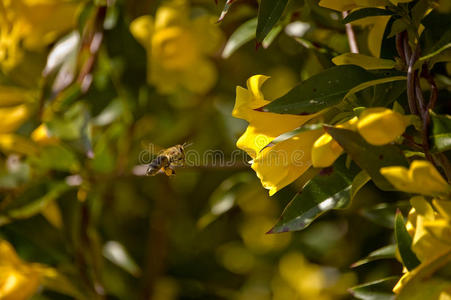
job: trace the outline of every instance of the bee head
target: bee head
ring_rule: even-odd
[[[179,152],[184,153],[184,149],[185,145],[184,147],[185,144],[181,145],[178,145],[176,146],[178,151],[181,151]]]

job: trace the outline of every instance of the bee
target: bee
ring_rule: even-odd
[[[185,160],[185,150],[184,148],[188,145],[182,144],[184,145],[176,145],[165,150],[160,153],[149,165],[146,172],[146,175],[153,176],[159,173],[164,172],[168,176],[175,175],[175,167],[180,167],[184,166]]]

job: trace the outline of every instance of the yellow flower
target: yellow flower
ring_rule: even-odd
[[[386,26],[391,16],[373,16],[362,19],[357,20],[351,23],[355,25],[369,28],[367,41],[369,49],[373,57],[379,57],[383,37]],[[318,5],[341,12],[367,7],[384,7],[390,4],[388,0],[321,0]]]
[[[295,180],[307,170],[311,165],[311,149],[314,142],[320,135],[323,130],[318,130],[302,132],[289,139],[270,147],[263,148],[279,135],[292,130],[302,125],[316,115],[307,115],[303,116],[256,111],[255,109],[270,103],[264,97],[261,91],[261,86],[268,77],[261,75],[257,75],[248,79],[247,84],[248,90],[237,86],[235,106],[232,113],[234,117],[243,119],[249,122],[249,125],[244,133],[237,142],[237,147],[247,152],[253,159],[252,167],[261,181],[263,186],[269,190],[269,194],[272,195]]]
[[[26,263],[19,258],[11,245],[6,240],[0,240],[0,299],[5,300],[25,300],[30,298],[35,293],[39,286],[44,273],[48,271],[46,268],[38,264]]]
[[[401,191],[411,193],[415,193],[432,196],[447,196],[451,193],[451,188],[432,164],[428,161],[416,160],[411,164],[409,169],[399,166],[393,166],[381,168],[380,172],[394,187]]]
[[[341,274],[332,268],[327,271],[319,265],[311,263],[300,253],[296,252],[286,253],[280,260],[279,265],[279,272],[281,279],[288,284],[288,286],[296,292],[297,297],[281,297],[277,299],[341,299],[343,295],[347,294],[346,288],[355,284],[356,278],[353,273]],[[328,273],[328,271],[332,271],[332,273]],[[333,277],[329,275],[333,273]]]
[[[375,145],[383,145],[392,142],[404,132],[408,124],[405,119],[404,116],[392,110],[380,107],[366,109],[359,117],[359,121],[357,125],[357,128],[361,136],[369,143]]]
[[[13,132],[21,126],[27,119],[29,115],[29,109],[25,104],[21,104],[16,106],[10,107],[0,107],[0,118],[2,121],[2,125],[0,128],[0,133],[8,133]]]
[[[137,40],[147,49],[148,57],[148,82],[154,84],[161,93],[169,93],[181,87],[195,93],[204,93],[209,91],[217,81],[217,72],[214,65],[208,57],[216,52],[222,40],[222,34],[220,30],[214,23],[214,17],[204,15],[190,20],[189,13],[189,8],[184,1],[173,1],[160,7],[156,14],[154,22],[152,16],[143,16],[136,19],[130,24],[130,30]]]
[[[74,27],[76,23],[76,13],[80,4],[75,1],[35,0],[2,0],[0,3],[0,59],[2,69],[7,71],[15,66],[21,59],[25,50],[37,51],[53,42],[62,33]]]
[[[327,133],[325,133],[317,139],[313,145],[312,152],[312,163],[314,167],[322,168],[330,166],[334,163],[336,159],[340,156],[343,151],[342,147]],[[336,127],[341,128],[352,130],[356,131],[356,125],[359,118],[355,117],[342,124],[337,125]]]
[[[409,213],[409,219],[414,219],[414,225],[412,225],[414,229],[413,233],[412,250],[422,262],[433,259],[441,254],[445,251],[451,249],[451,234],[450,236],[451,220],[445,215],[443,215],[435,211],[431,205],[421,196],[416,196],[411,198],[410,202],[413,207]],[[434,207],[445,208],[445,213],[451,213],[450,207],[446,207],[446,204],[450,201],[442,200],[434,200]]]
[[[432,200],[432,205],[422,196],[415,196],[410,199],[412,208],[409,213],[408,222],[406,226],[412,238],[412,250],[421,262],[420,266],[411,271],[406,273],[398,282],[393,291],[398,294],[400,299],[408,299],[414,293],[415,279],[426,269],[434,265],[441,266],[436,262],[444,259],[451,251],[451,201],[436,199]],[[436,289],[442,285],[440,277],[432,276],[431,271],[427,271],[428,273],[427,278],[432,277],[426,282],[422,283]],[[436,293],[443,294],[445,291],[436,290]],[[449,283],[443,287],[446,289],[450,287]],[[424,299],[422,294],[418,298]],[[427,288],[423,285],[422,289]]]
[[[34,130],[31,134],[31,139],[36,142],[43,145],[48,144],[53,144],[57,142],[58,142],[58,138],[52,136],[49,130],[45,124],[43,123]]]

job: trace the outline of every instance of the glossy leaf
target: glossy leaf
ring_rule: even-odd
[[[392,290],[393,286],[395,285],[399,278],[397,277],[390,277],[356,286],[349,290],[350,292],[355,298],[365,300],[394,300],[395,296]]]
[[[411,248],[412,244],[412,238],[407,231],[402,214],[398,212],[395,218],[395,236],[398,250],[402,260],[403,264],[408,270],[412,270],[418,266],[420,262]]]
[[[382,16],[393,15],[393,12],[389,10],[379,8],[371,7],[366,7],[368,8],[363,8],[352,12],[347,16],[343,19],[343,23],[349,23],[363,18],[375,16]]]
[[[374,251],[364,258],[352,264],[351,267],[354,268],[368,263],[376,260],[387,259],[394,259],[395,257],[396,249],[396,245],[392,244],[394,245],[388,245]]]
[[[221,13],[220,17],[219,17],[217,22],[221,22],[227,14],[230,8],[235,1],[233,0],[227,0],[225,4]]]
[[[294,197],[285,209],[277,224],[268,233],[277,233],[291,231],[301,230],[307,227],[311,222],[324,213],[332,209],[343,208],[347,206],[350,200],[350,190],[353,177],[358,173],[358,168],[354,165],[348,170],[345,165],[345,157],[343,156],[337,160],[331,168],[326,168],[312,179],[303,189],[301,192]]]
[[[249,173],[239,173],[235,175],[228,178],[221,183],[212,194],[209,200],[209,207],[207,212],[202,216],[200,218],[197,223],[197,227],[201,229],[205,228],[207,226],[214,221],[220,216],[228,211],[234,207],[236,198],[237,190],[243,186],[243,184],[249,183],[252,179]]]
[[[340,55],[333,58],[332,62],[337,65],[342,65],[351,64],[359,66],[367,70],[386,69],[390,69],[395,66],[396,62],[392,60],[379,58],[361,54],[355,53],[345,53]]]
[[[402,81],[394,81],[382,84],[374,86],[373,96],[369,106],[373,107],[382,106],[387,107],[391,105],[395,101],[399,98],[406,89],[406,82]]]
[[[431,133],[430,138],[433,150],[441,152],[446,151],[451,149],[451,115],[439,115],[431,112]]]
[[[368,144],[359,134],[349,130],[326,126],[325,129],[343,148],[359,166],[369,174],[376,185],[383,190],[393,190],[392,185],[381,175],[379,171],[382,167],[395,165],[408,167],[407,161],[398,147],[392,145],[376,146]]]
[[[256,38],[258,43],[261,43],[271,30],[280,18],[289,0],[262,0],[260,3],[258,15],[258,22],[256,30]]]
[[[262,43],[263,48],[265,48],[265,49],[269,47],[279,34],[282,31],[283,27],[282,25],[278,25],[278,26],[273,27],[266,37],[265,38]]]
[[[330,68],[320,73],[315,75],[299,84],[286,94],[261,108],[262,111],[278,113],[301,114],[310,114],[315,113],[325,108],[338,104],[345,96],[351,90],[365,83],[380,79],[402,75],[401,72],[389,70],[378,70],[368,71],[360,67],[353,65],[343,65]]]
[[[366,171],[361,171],[355,176],[353,180],[351,189],[350,193],[351,197],[351,200],[354,199],[354,198],[357,193],[365,184],[371,180],[371,178]]]
[[[134,276],[138,276],[142,273],[139,267],[122,244],[118,242],[114,241],[107,241],[103,247],[103,255],[109,260],[116,265],[120,267],[129,273]]]
[[[395,217],[397,209],[403,209],[407,210],[411,207],[409,201],[398,201],[393,203],[381,203],[371,207],[363,208],[359,211],[360,215],[376,224],[392,229],[395,227],[393,221]]]
[[[243,45],[251,40],[255,37],[255,31],[257,27],[257,18],[254,18],[247,21],[238,27],[232,34],[226,44],[222,53],[222,58],[226,59],[230,57],[235,51]]]

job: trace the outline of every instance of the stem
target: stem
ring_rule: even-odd
[[[408,55],[410,51],[410,49],[407,42],[404,42],[404,49],[406,56],[406,57],[409,61],[407,75],[407,92],[409,108],[411,113],[414,114],[419,114],[418,107],[416,106],[415,91],[415,77],[417,72],[414,68],[415,63],[419,55],[419,46],[417,45],[415,50],[413,54],[410,56]],[[406,45],[407,43],[407,48],[409,48],[409,50],[406,50]]]
[[[350,49],[351,53],[359,53],[359,51],[355,35],[354,31],[351,24],[350,23],[346,23],[345,26],[347,36]],[[344,20],[348,14],[348,12],[347,11],[343,11],[342,14]]]
[[[407,64],[407,62],[403,47],[403,42],[404,36],[403,34],[404,32],[401,33],[396,35],[396,47],[398,54],[400,57],[402,61],[406,66]]]

